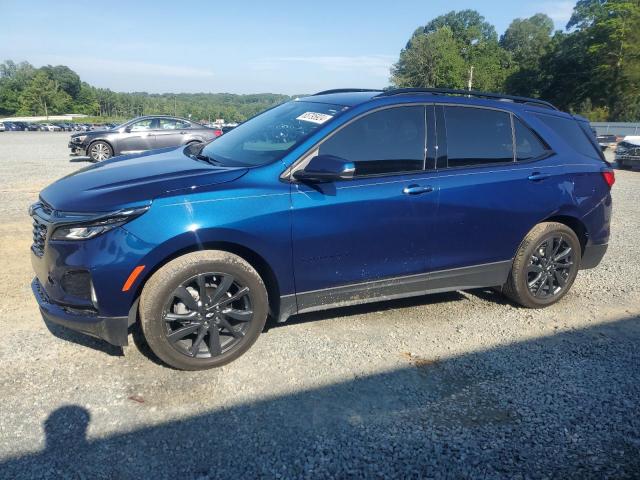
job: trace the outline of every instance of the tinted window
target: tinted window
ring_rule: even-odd
[[[538,118],[553,130],[578,152],[584,155],[601,160],[600,154],[596,148],[591,142],[587,135],[580,127],[577,121],[570,118],[565,118],[551,115],[541,114],[536,114]]]
[[[499,162],[513,162],[513,143],[510,117],[508,113],[488,109],[460,107],[445,107],[448,162],[448,167],[489,164]]]
[[[425,129],[425,111],[423,106],[411,106],[385,109],[372,113],[353,122],[337,132],[320,146],[320,154],[334,155],[355,163],[356,168],[355,175],[375,175],[420,170],[424,169],[425,145],[426,136]]]
[[[516,148],[516,159],[519,161],[537,158],[545,154],[547,150],[545,146],[534,132],[522,123],[519,119],[514,116],[514,125]]]

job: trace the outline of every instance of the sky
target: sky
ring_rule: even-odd
[[[514,18],[524,18],[539,12],[548,14],[560,30],[566,25],[575,2],[567,0],[490,0],[481,2],[464,0],[379,0],[215,1],[194,0],[186,1],[132,1],[0,0],[0,60],[28,61],[35,66],[64,64],[72,68],[89,84],[118,91],[179,92],[282,93],[291,95],[341,87],[382,88],[389,84],[390,68],[415,29],[437,16],[452,10],[476,9],[502,34]]]

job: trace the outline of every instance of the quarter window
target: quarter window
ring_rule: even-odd
[[[425,118],[425,110],[423,106],[408,106],[384,109],[367,115],[346,126],[332,136],[319,147],[319,153],[336,156],[355,163],[355,176],[377,175],[424,170],[426,137]]]
[[[535,133],[522,123],[519,119],[514,116],[514,127],[516,150],[516,160],[521,161],[537,158],[547,153],[547,149]]]
[[[510,116],[508,113],[489,109],[449,106],[445,108],[448,167],[471,166],[507,162],[513,162],[513,141]]]

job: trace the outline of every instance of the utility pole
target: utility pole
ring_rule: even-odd
[[[177,116],[177,104],[176,97],[174,94],[174,116]]]
[[[470,69],[468,83],[468,90],[471,91],[472,89],[473,76],[474,66],[471,66]]]

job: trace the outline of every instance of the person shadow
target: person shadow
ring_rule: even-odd
[[[89,448],[89,443],[87,437],[87,432],[91,417],[89,410],[77,405],[67,405],[54,410],[44,422],[45,446],[44,450],[37,455],[38,459],[29,463],[28,467],[29,475],[33,478],[86,478],[82,471]]]

